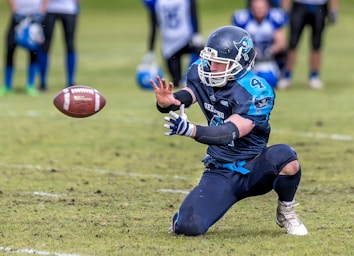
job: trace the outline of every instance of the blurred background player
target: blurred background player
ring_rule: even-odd
[[[18,45],[15,40],[15,29],[18,24],[27,17],[31,16],[35,22],[41,22],[44,16],[48,0],[8,0],[12,12],[6,36],[5,66],[4,75],[4,85],[0,89],[0,96],[13,93],[14,58],[15,50]],[[26,93],[32,96],[36,96],[37,92],[34,86],[35,76],[38,70],[37,61],[37,52],[34,50],[28,50],[29,54],[29,62],[27,68],[27,76]]]
[[[203,40],[199,33],[197,10],[197,5],[196,0],[142,0],[150,12],[150,22],[151,22],[149,39],[148,52],[145,56],[144,59],[154,58],[154,50],[157,28],[160,29],[162,51],[162,55],[166,62],[167,67],[175,87],[182,86],[182,78],[184,71],[182,68],[183,64],[182,60],[182,56],[188,54],[191,58],[190,63],[194,62],[199,57],[199,53],[203,48]]]
[[[282,6],[290,13],[290,33],[288,45],[288,51],[287,62],[285,68],[284,77],[279,82],[278,87],[281,89],[286,89],[292,85],[292,81],[293,70],[295,65],[297,52],[297,47],[302,33],[306,25],[310,26],[312,30],[310,34],[311,42],[311,52],[309,58],[309,75],[308,86],[313,89],[322,89],[324,85],[320,78],[321,54],[323,39],[323,34],[326,24],[326,17],[328,20],[329,24],[333,24],[337,21],[338,3],[339,0],[294,0],[291,7],[291,0],[283,0]]]
[[[282,6],[282,0],[271,0],[269,1],[272,8],[273,7],[277,7],[281,8]],[[252,0],[247,0],[246,2],[247,4],[248,9],[250,6],[250,4]]]
[[[285,28],[288,20],[285,12],[278,8],[271,8],[271,2],[268,0],[250,0],[248,9],[239,10],[235,11],[232,17],[232,22],[233,24],[242,28],[249,32],[254,42],[257,54],[255,65],[253,70],[258,75],[266,79],[269,84],[273,87],[276,87],[281,74],[280,70],[284,65],[286,54],[286,35]]]
[[[66,53],[65,59],[66,75],[66,85],[70,86],[74,85],[76,70],[76,65],[77,59],[75,45],[75,38],[77,23],[77,19],[79,11],[79,0],[50,0],[47,9],[47,14],[43,20],[43,24],[44,32],[46,40],[39,52],[39,64],[41,77],[40,90],[43,91],[47,90],[47,79],[49,63],[49,53],[56,20],[60,20],[62,24],[64,32],[65,45]]]

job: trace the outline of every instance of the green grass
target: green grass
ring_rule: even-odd
[[[53,97],[65,84],[63,47],[60,26],[56,27],[50,67],[49,92],[36,98],[27,97],[24,93],[27,54],[22,50],[17,50],[15,87],[16,95],[0,98],[1,137],[0,148],[0,247],[82,255],[320,255],[353,255],[354,185],[353,181],[354,125],[353,97],[354,93],[352,15],[350,9],[354,5],[349,1],[342,1],[339,24],[326,30],[322,76],[327,88],[320,92],[307,89],[307,33],[302,40],[295,75],[295,86],[289,90],[277,92],[276,105],[271,117],[273,133],[269,144],[287,143],[296,149],[302,164],[303,176],[297,196],[300,205],[296,210],[311,233],[306,237],[287,236],[274,222],[276,195],[272,192],[264,196],[246,199],[237,204],[203,236],[193,238],[166,234],[172,216],[186,195],[182,193],[165,193],[163,188],[188,192],[197,182],[203,170],[200,162],[206,147],[187,138],[163,136],[163,116],[155,110],[153,93],[139,89],[134,82],[135,69],[146,49],[147,28],[145,10],[134,1],[117,1],[109,8],[110,2],[85,1],[79,22],[78,39],[79,61],[77,83],[95,87],[107,97],[107,105],[99,114],[86,119],[68,118],[56,110],[52,104]],[[206,37],[215,27],[228,24],[233,8],[224,0],[217,4],[210,0],[200,1],[202,34]],[[197,106],[188,110],[189,119],[199,123],[205,122]],[[0,32],[4,34],[8,16],[0,15]],[[350,136],[348,140],[331,139],[333,134]],[[17,251],[15,255],[28,255],[29,251]],[[1,2],[0,9],[5,10],[5,5]],[[0,52],[3,57],[3,47]]]

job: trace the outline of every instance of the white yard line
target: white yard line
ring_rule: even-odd
[[[115,170],[100,169],[78,168],[75,169],[77,170],[89,172],[105,174],[112,174],[122,176],[139,177],[158,178],[163,179],[170,178],[180,180],[191,180],[191,178],[189,177],[185,177],[177,175],[170,176],[166,175],[152,174],[146,174],[130,172],[114,171]],[[4,163],[0,162],[0,167],[2,166],[4,167],[18,169],[40,170],[49,170],[53,168],[51,167],[46,167],[38,165],[18,164],[12,164]]]
[[[28,192],[31,193],[34,195],[36,195],[46,197],[60,197],[63,195],[59,194],[55,194],[44,192],[35,191],[32,193],[33,192]]]
[[[342,141],[353,141],[353,136],[349,135],[341,134],[329,134],[323,133],[303,132],[286,131],[280,130],[272,130],[272,133],[277,134],[288,134],[300,137],[312,138],[321,139],[328,139]]]
[[[187,194],[191,191],[187,190],[171,189],[160,189],[157,191],[165,193],[176,193]]]
[[[26,248],[16,249],[8,247],[1,247],[0,245],[0,252],[13,253],[29,254],[38,255],[46,255],[65,256],[81,256],[78,254],[72,254],[56,252],[43,251],[32,249]]]

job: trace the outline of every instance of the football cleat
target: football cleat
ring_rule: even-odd
[[[281,227],[285,227],[286,230],[288,234],[293,235],[301,236],[309,234],[306,228],[302,222],[300,220],[294,211],[294,207],[298,205],[299,204],[295,204],[293,199],[293,201],[289,202],[282,201],[278,201],[278,205],[276,213],[276,223]]]
[[[13,94],[13,90],[8,88],[5,87],[7,86],[2,86],[4,87],[0,87],[0,97],[2,96],[9,95]]]
[[[38,92],[35,88],[31,87],[27,87],[26,90],[26,94],[30,96],[34,96],[32,97],[38,96]]]
[[[178,212],[176,212],[172,219],[172,221],[171,225],[168,229],[167,232],[169,233],[173,233],[175,232],[175,228],[178,216]]]
[[[308,81],[308,86],[313,89],[318,90],[320,90],[324,88],[323,82],[317,77],[313,77],[315,78],[310,78],[309,83]]]
[[[280,90],[284,90],[290,87],[291,87],[292,84],[290,79],[286,78],[283,78],[279,80],[277,84],[276,88]]]

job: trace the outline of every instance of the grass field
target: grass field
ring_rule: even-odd
[[[153,93],[139,89],[134,82],[135,69],[147,47],[147,34],[146,13],[138,1],[84,1],[79,22],[77,43],[79,55],[77,83],[95,87],[106,96],[107,104],[100,114],[84,119],[69,118],[57,111],[52,104],[53,97],[65,84],[63,47],[60,26],[57,26],[51,56],[49,91],[34,99],[24,94],[27,54],[21,50],[17,52],[15,85],[16,95],[0,98],[1,139],[0,146],[0,253],[22,255],[36,254],[41,255],[245,255],[253,256],[268,255],[354,255],[353,231],[354,217],[354,159],[354,112],[352,103],[354,99],[353,47],[354,43],[352,10],[354,6],[351,0],[342,1],[338,24],[328,29],[325,35],[322,76],[327,88],[322,91],[313,91],[307,88],[307,37],[303,38],[295,74],[295,86],[289,90],[277,92],[276,105],[271,117],[272,133],[269,144],[286,143],[297,149],[304,173],[297,195],[297,212],[311,233],[305,237],[288,236],[275,223],[276,194],[272,192],[264,196],[246,199],[235,206],[203,236],[193,238],[166,234],[171,218],[188,191],[197,183],[202,171],[201,159],[206,151],[204,146],[186,138],[163,136],[163,116],[155,110]],[[228,1],[201,0],[200,11],[202,33],[205,37],[215,28],[229,23],[233,8]],[[7,7],[3,0],[0,4],[0,34],[4,35],[8,18]],[[189,119],[197,123],[205,123],[197,106],[187,111]],[[3,46],[0,51],[3,57]]]

